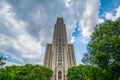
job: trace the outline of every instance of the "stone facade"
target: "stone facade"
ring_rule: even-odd
[[[76,61],[74,51],[73,44],[68,44],[68,42],[66,33],[66,29],[63,18],[57,18],[57,20],[55,26],[53,35],[53,39],[52,43],[48,44],[47,43],[46,50],[44,60],[43,65],[47,67],[49,67],[53,70],[54,74],[53,72],[53,78],[52,76],[51,80],[67,80],[66,76],[68,68],[69,68],[76,65]]]

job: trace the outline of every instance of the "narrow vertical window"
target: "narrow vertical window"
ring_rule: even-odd
[[[58,65],[62,65],[62,51],[60,47],[58,50]]]

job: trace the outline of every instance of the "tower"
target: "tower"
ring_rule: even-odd
[[[52,43],[47,44],[46,49],[44,60],[43,65],[47,67],[50,67],[53,71],[53,76],[51,80],[67,80],[66,76],[68,68],[69,68],[76,65],[76,61],[74,51],[73,44],[68,44],[67,36],[66,31],[66,29],[63,18],[57,18],[57,20],[55,26],[53,35],[53,39]]]

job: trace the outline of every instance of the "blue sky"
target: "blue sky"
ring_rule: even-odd
[[[81,60],[84,54],[87,50],[87,45],[90,39],[90,36],[94,30],[95,25],[103,22],[106,20],[110,20],[114,21],[118,18],[120,17],[120,1],[118,0],[16,0],[0,0],[0,55],[4,56],[7,58],[6,65],[10,65],[14,64],[21,65],[28,63],[35,64],[42,64],[45,52],[45,48],[47,43],[51,43],[52,41],[53,32],[57,17],[63,17],[66,25],[67,31],[67,35],[69,43],[73,43],[74,45],[75,52],[77,63],[78,64],[82,64]]]

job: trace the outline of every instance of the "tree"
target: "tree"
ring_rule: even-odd
[[[77,66],[71,68],[69,68],[67,74],[67,79],[70,80],[78,80],[79,76],[81,73],[81,72]]]
[[[6,66],[5,68],[1,68],[0,71],[0,80],[46,80],[47,78],[51,78],[53,72],[52,71],[52,70],[43,66],[37,65],[27,64],[23,66],[18,66],[14,65],[10,66]]]
[[[88,65],[78,65],[80,66],[73,67],[68,69],[68,71],[67,76],[68,80],[103,80],[103,77],[104,73],[103,73],[101,68]]]
[[[2,56],[0,56],[0,67],[6,64],[5,63],[6,58]]]
[[[93,33],[91,37],[91,39],[88,45],[88,52],[84,54],[83,62],[88,65],[88,64],[90,65],[97,66],[103,69],[104,73],[106,73],[106,80],[116,80],[120,79],[120,76],[114,77],[110,77],[113,76],[113,72],[115,76],[119,74],[120,74],[119,70],[117,71],[116,69],[120,68],[120,19],[115,20],[117,21],[107,21],[104,23],[100,24],[95,27],[95,31]]]

